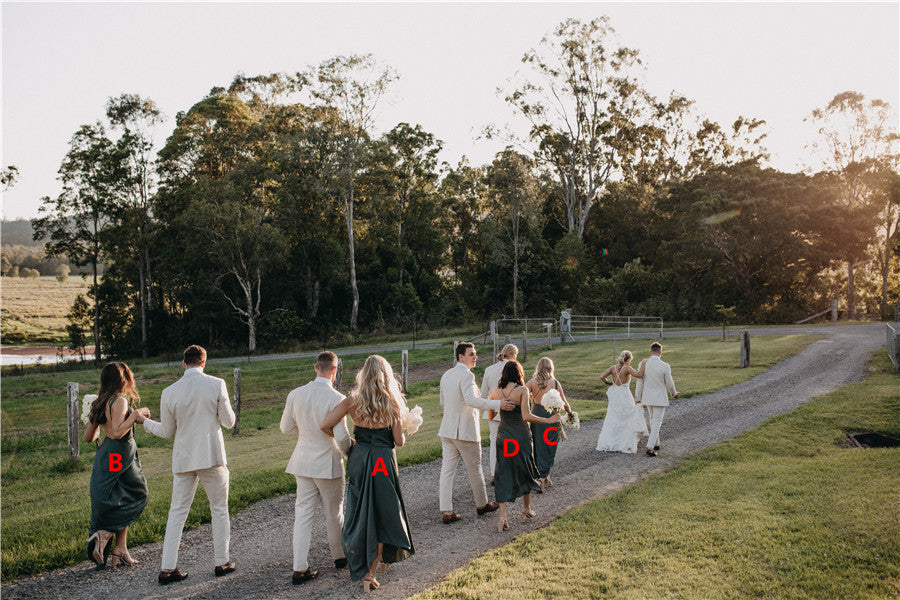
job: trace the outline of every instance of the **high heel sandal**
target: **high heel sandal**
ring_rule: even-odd
[[[368,593],[372,590],[377,589],[380,585],[375,578],[374,574],[370,573],[363,577],[363,589],[364,593]]]
[[[130,555],[127,550],[123,553],[117,553],[114,549],[111,553],[110,562],[110,567],[114,569],[119,561],[130,567],[138,565],[140,561],[134,560]]]
[[[520,514],[520,522],[524,524],[528,520],[532,519],[536,516],[536,512],[529,509],[528,511],[524,510]]]
[[[508,521],[507,519],[501,519],[498,521],[497,532],[501,532],[509,530],[509,526]]]
[[[106,565],[106,561],[107,555],[105,551],[106,546],[108,545],[112,538],[112,533],[104,541],[102,538],[100,529],[88,538],[87,545],[88,554],[92,561],[96,563],[99,568],[104,568]]]

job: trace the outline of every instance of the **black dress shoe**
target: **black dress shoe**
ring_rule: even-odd
[[[171,571],[160,571],[158,578],[158,582],[161,586],[172,582],[176,582],[181,581],[187,578],[189,574],[181,572],[176,568]]]
[[[308,568],[307,570],[303,571],[294,571],[292,577],[292,585],[299,585],[313,579],[318,576],[318,571],[314,571]]]
[[[491,512],[495,511],[499,508],[499,504],[495,501],[494,502],[490,502],[484,506],[476,509],[476,511],[479,516]]]
[[[658,454],[656,450],[648,449],[646,451],[646,455],[655,457],[659,455]]]
[[[228,574],[235,571],[236,567],[234,563],[229,561],[224,564],[220,566],[215,566],[215,576],[220,577]]]
[[[660,445],[655,445],[653,449],[655,452],[659,452],[660,450]]]
[[[346,558],[340,558],[334,560],[334,564],[336,569],[342,569],[347,567],[348,563]]]

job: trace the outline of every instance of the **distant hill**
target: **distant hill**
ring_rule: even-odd
[[[33,231],[31,220],[27,219],[17,219],[15,220],[4,220],[0,221],[0,243],[7,245],[36,246],[42,246],[43,242],[36,242],[32,239]]]

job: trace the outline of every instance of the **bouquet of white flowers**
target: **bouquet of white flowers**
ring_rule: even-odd
[[[573,430],[577,431],[580,427],[580,419],[578,413],[573,411],[569,414],[564,415],[562,418],[561,424]]]
[[[549,411],[558,411],[565,408],[565,404],[559,392],[555,389],[551,389],[544,393],[540,403]]]
[[[401,412],[401,422],[408,435],[416,433],[423,422],[422,412],[422,408],[417,405],[411,411],[405,404]]]
[[[86,394],[83,399],[83,403],[81,417],[82,422],[86,425],[89,423],[89,416],[93,402],[99,397],[95,394]]]

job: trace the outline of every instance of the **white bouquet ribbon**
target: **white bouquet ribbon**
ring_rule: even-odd
[[[88,394],[83,397],[83,403],[81,416],[81,420],[86,426],[89,422],[89,417],[92,405],[99,395],[93,394]]]

